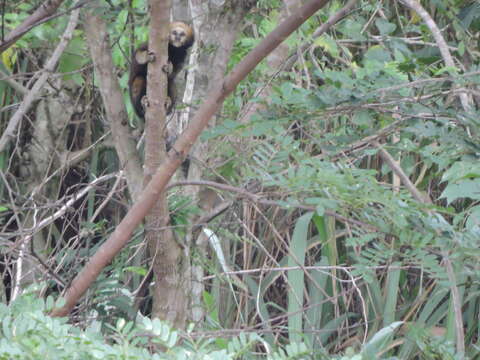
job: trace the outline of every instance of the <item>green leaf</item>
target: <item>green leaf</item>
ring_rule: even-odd
[[[373,335],[373,336],[364,347],[361,352],[364,359],[376,359],[380,354],[388,345],[391,340],[396,329],[404,323],[403,321],[399,321],[391,324],[383,328]]]
[[[445,171],[442,177],[442,181],[451,181],[455,182],[461,179],[476,178],[480,178],[480,163],[477,161],[457,161],[446,171]]]
[[[124,272],[130,272],[143,276],[147,275],[148,271],[146,268],[138,266],[128,266],[123,269]]]
[[[66,49],[60,58],[58,67],[58,71],[62,73],[69,73],[77,71],[81,69],[89,60],[87,54],[85,40],[79,36],[75,36],[69,43]],[[75,74],[69,74],[64,76],[64,80],[73,80],[77,85],[82,86],[84,82],[83,78],[79,72]]]
[[[468,212],[469,213],[465,226],[468,230],[472,231],[476,230],[476,231],[480,230],[480,205],[470,208]]]
[[[369,110],[362,110],[355,112],[355,113],[351,121],[355,124],[359,126],[365,127],[365,128],[370,126],[373,122],[374,120]]]
[[[203,293],[203,300],[206,306],[206,310],[209,315],[214,321],[218,323],[219,321],[218,308],[216,305],[215,299],[209,292],[205,291]]]
[[[447,72],[451,75],[458,75],[459,69],[453,66],[446,66],[438,70],[434,73],[435,76],[439,76]]]
[[[465,45],[464,41],[460,41],[457,48],[457,51],[460,56],[463,56],[465,53]]]
[[[288,313],[292,315],[288,318],[289,332],[289,339],[293,342],[298,342],[302,339],[301,335],[303,331],[302,322],[303,313],[302,315],[304,292],[304,273],[302,269],[288,271],[287,277],[289,286],[288,297]],[[297,220],[293,233],[289,249],[288,266],[291,267],[304,265],[307,246],[308,230],[310,222],[314,213],[310,212],[305,214]]]
[[[391,268],[388,270],[388,274],[386,282],[386,298],[384,311],[383,316],[383,325],[384,327],[394,322],[395,318],[398,295],[399,291],[400,269],[398,268],[395,269],[394,267],[399,267],[401,263],[395,262],[391,264]]]
[[[315,40],[315,44],[321,47],[333,57],[335,58],[339,56],[339,50],[336,41],[329,36],[325,34]]]
[[[378,63],[385,63],[391,61],[392,61],[391,55],[390,54],[383,46],[379,45],[374,45],[368,49],[364,56],[365,60],[365,64],[366,64],[370,61],[371,66],[378,71],[382,69],[380,66],[380,69]]]
[[[125,319],[121,318],[119,318],[116,323],[116,327],[117,331],[121,331],[125,325],[126,323]]]
[[[465,198],[469,198],[475,200],[480,200],[480,179],[473,180],[466,180],[451,184],[448,184],[440,196],[440,198],[446,198],[449,204],[458,199]]]
[[[382,18],[377,18],[377,21],[376,19],[375,24],[379,30],[381,35],[384,36],[388,35],[392,33],[396,30],[396,24],[388,22],[388,21]]]
[[[364,22],[360,22],[355,20],[352,18],[347,18],[344,24],[340,29],[344,35],[358,41],[364,41],[365,37],[362,33],[362,29],[364,25]]]

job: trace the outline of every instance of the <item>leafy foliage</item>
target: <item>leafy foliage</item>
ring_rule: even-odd
[[[179,346],[180,334],[158,319],[151,320],[145,317],[139,317],[136,324],[118,318],[115,325],[110,328],[110,334],[107,338],[100,332],[101,324],[95,320],[84,330],[67,323],[66,318],[52,318],[47,314],[55,306],[62,306],[61,302],[55,303],[50,296],[45,303],[36,297],[36,289],[32,289],[8,306],[0,304],[0,320],[2,324],[0,335],[0,359],[106,359],[147,359],[151,360],[170,359],[247,359],[255,357],[253,348],[264,341],[256,334],[247,335],[243,333],[220,345],[211,341],[191,341],[186,338]],[[281,350],[272,353],[269,359],[282,360],[307,359],[309,352],[304,344],[292,344],[286,346],[285,351]]]
[[[311,34],[345,3],[336,0],[306,23],[285,42],[297,60],[289,69],[274,74],[267,60],[254,70],[227,102],[215,125],[201,137],[210,146],[202,176],[218,179],[251,194],[242,198],[224,193],[219,199],[235,203],[209,225],[218,243],[211,250],[194,241],[181,243],[192,255],[192,265],[204,265],[198,280],[204,288],[203,305],[205,320],[185,334],[171,329],[165,323],[140,316],[136,297],[150,266],[133,255],[142,245],[141,230],[127,249],[109,265],[80,306],[75,325],[45,315],[54,305],[51,296],[43,303],[33,291],[0,308],[1,321],[0,358],[88,359],[92,358],[173,359],[247,359],[265,356],[272,359],[450,359],[478,357],[480,293],[479,277],[480,193],[480,133],[478,89],[480,83],[478,41],[480,7],[476,1],[422,1],[445,37],[457,67],[446,66],[429,24],[402,3],[363,0],[334,27],[314,40]],[[67,125],[69,151],[92,149],[85,163],[56,171],[57,158],[46,159],[53,167],[40,176],[49,192],[31,194],[38,184],[23,185],[30,177],[22,172],[30,160],[26,144],[39,123],[37,114],[30,113],[19,130],[17,148],[6,149],[0,156],[2,173],[0,215],[3,228],[1,269],[5,272],[3,300],[12,295],[16,262],[20,256],[16,243],[38,219],[53,216],[65,199],[76,197],[76,187],[119,167],[115,152],[97,142],[107,131],[82,30],[77,30],[61,58],[49,91],[41,99],[71,96],[87,110]],[[114,182],[91,189],[85,201],[77,200],[74,214],[68,214],[35,233],[46,239],[44,248],[32,258],[47,259],[41,268],[52,278],[47,291],[54,294],[75,275],[119,222],[128,206],[123,189],[110,194]],[[148,2],[111,0],[95,10],[108,20],[114,62],[127,99],[128,59],[132,47],[147,38]],[[64,29],[67,18],[62,16],[34,28],[2,55],[0,69],[27,88]],[[247,18],[243,33],[238,36],[228,69],[232,69],[280,21],[279,0],[262,0]],[[193,219],[203,214],[202,200],[193,205],[190,196],[170,195],[173,225],[179,238],[193,239]],[[15,28],[36,8],[31,0],[18,4],[7,2],[2,17],[6,31]],[[1,80],[1,126],[4,130],[22,95]],[[220,332],[230,328],[246,330],[237,337],[226,340]],[[262,109],[246,120],[242,116],[253,103]],[[458,330],[464,334],[465,354],[459,354]],[[432,202],[422,202],[412,195],[412,187]],[[200,48],[199,61],[216,48]],[[132,125],[136,127],[129,101],[125,101]],[[297,46],[311,40],[311,46],[302,53]],[[218,331],[213,339],[203,335],[204,330]],[[381,149],[391,155],[397,166],[386,160]],[[265,87],[265,97],[251,98]],[[80,98],[69,94],[79,87]],[[148,304],[139,310],[148,315]],[[244,199],[256,198],[254,205]]]
[[[144,359],[161,359],[157,354],[152,355],[143,347],[138,347],[138,339],[134,338],[130,327],[119,321],[116,328],[115,343],[107,344],[100,332],[100,323],[94,322],[87,328],[83,330],[69,324],[62,318],[51,318],[47,313],[54,307],[62,304],[54,304],[52,298],[48,298],[46,303],[37,298],[36,292],[32,288],[32,292],[18,299],[8,307],[2,304],[0,308],[0,316],[2,323],[2,329],[0,343],[0,359],[7,359]],[[146,344],[146,340],[140,340],[140,343]],[[160,337],[159,341],[163,342],[164,337]]]

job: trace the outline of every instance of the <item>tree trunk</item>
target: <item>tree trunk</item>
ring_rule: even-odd
[[[218,1],[189,0],[189,4],[196,40],[192,48],[187,69],[183,102],[187,106],[184,110],[175,112],[174,121],[169,122],[169,133],[181,133],[195,113],[194,107],[189,105],[200,103],[211,88],[217,84],[224,76],[234,43],[244,19],[245,15],[254,2],[230,0],[224,1],[220,6]],[[192,265],[190,269],[185,267],[186,274],[184,275],[189,281],[191,310],[189,316],[195,322],[203,319],[202,298],[203,287],[202,283],[203,271],[199,265]],[[204,164],[209,162],[208,143],[199,141],[192,147],[190,154],[191,159],[188,174],[188,180],[197,180],[201,179]],[[185,195],[189,196],[205,212],[210,211],[215,202],[209,203],[200,201],[200,188],[192,186],[185,188]],[[194,242],[197,246],[196,251],[204,255],[209,241],[193,241],[191,232],[184,241],[188,255],[192,251],[187,247]],[[179,2],[173,9],[174,13],[182,17],[185,12],[185,3]],[[215,126],[215,117],[210,121],[210,126]],[[191,223],[195,223],[195,219],[191,219]]]

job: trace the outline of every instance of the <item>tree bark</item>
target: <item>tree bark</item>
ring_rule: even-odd
[[[234,43],[245,16],[250,7],[243,1],[224,1],[223,6],[219,6],[217,2],[209,1],[189,0],[190,8],[196,35],[196,41],[191,52],[183,101],[186,105],[199,103],[214,86],[220,82],[224,76]],[[194,322],[201,320],[204,315],[202,307],[202,293],[204,289],[202,285],[203,271],[201,266],[193,264],[191,268],[190,317]],[[209,164],[209,146],[208,142],[197,141],[193,146],[190,152],[192,159],[187,176],[189,180],[201,180],[202,172],[205,168],[204,164]],[[187,186],[183,192],[195,202],[207,214],[215,203],[212,202],[204,202],[200,200],[202,189],[195,186]],[[177,113],[175,119],[175,130],[169,130],[178,132],[184,129],[188,124],[194,113],[192,106],[187,108],[183,111]],[[209,241],[192,240],[193,233],[187,232],[186,246],[195,242],[197,252],[205,255]],[[216,116],[209,121],[209,126],[215,126]],[[191,224],[196,223],[195,219],[191,219]]]
[[[128,126],[128,119],[122,93],[114,69],[107,28],[104,20],[93,12],[86,13],[85,19],[85,29],[87,41],[94,65],[95,71],[99,79],[100,87],[100,91],[105,108],[106,116],[110,125],[115,148],[120,162],[120,168],[124,169],[130,194],[134,202],[138,197],[142,188],[143,179],[142,174],[141,161],[136,150],[136,145],[130,133]]]
[[[186,262],[180,247],[174,238],[169,223],[169,210],[165,192],[161,191],[157,201],[151,211],[146,217],[145,226],[146,239],[151,260],[154,278],[153,293],[152,317],[157,317],[168,321],[178,328],[184,328],[186,321],[186,290],[184,278],[183,266]],[[157,169],[166,159],[165,139],[166,115],[165,105],[167,98],[167,74],[163,69],[168,65],[168,46],[171,0],[150,0],[150,18],[157,21],[150,21],[149,50],[154,56],[155,60],[148,65],[147,92],[148,105],[145,120],[145,184],[146,186]]]

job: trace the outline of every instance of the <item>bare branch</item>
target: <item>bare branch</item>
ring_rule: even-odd
[[[13,43],[39,23],[44,19],[55,13],[58,7],[62,4],[64,0],[47,0],[39,6],[35,12],[23,21],[23,23],[9,33],[0,45],[0,54],[11,46]]]
[[[0,75],[4,75],[0,79],[0,81],[4,81],[16,91],[23,95],[25,95],[28,93],[29,89],[23,86],[23,85],[12,79],[12,77],[10,76],[2,70],[0,68]]]
[[[125,169],[125,174],[131,197],[135,200],[141,190],[143,175],[142,177],[141,161],[136,150],[134,141],[129,131],[128,124],[128,120],[122,93],[115,73],[107,30],[105,22],[101,17],[90,12],[85,18],[86,24],[85,29],[89,48],[94,65],[96,73],[99,79],[100,91],[103,101],[107,118],[109,122],[112,134],[114,145],[120,161],[121,167]]]
[[[440,30],[433,19],[430,15],[422,6],[417,0],[399,0],[416,12],[422,19],[430,30],[437,44],[443,59],[446,65],[450,67],[456,68],[454,61],[450,53],[449,47],[444,39]],[[463,108],[466,112],[470,111],[471,107],[470,103],[466,94],[460,92],[459,97]]]
[[[398,165],[394,158],[393,158],[376,140],[372,142],[374,146],[378,149],[381,157],[390,167],[395,174],[399,177],[401,181],[410,192],[415,199],[420,202],[425,203],[431,204],[432,202],[428,196],[421,193],[410,180],[408,176],[404,173],[402,168]]]

